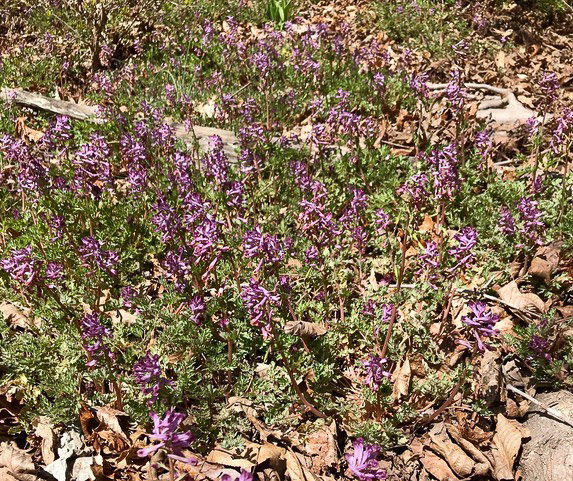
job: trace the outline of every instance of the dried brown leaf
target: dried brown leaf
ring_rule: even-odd
[[[336,422],[332,421],[330,425],[321,427],[307,436],[307,440],[303,448],[305,453],[311,457],[312,467],[315,472],[321,473],[325,472],[330,468],[335,466],[338,460],[336,437]]]
[[[450,439],[445,430],[443,424],[438,424],[434,426],[429,434],[432,441],[430,447],[444,458],[455,474],[460,477],[465,478],[472,474],[475,463],[470,457],[465,454],[464,450]]]
[[[521,447],[522,439],[529,436],[527,429],[522,426],[516,421],[505,418],[502,414],[497,414],[497,420],[496,431],[493,438],[492,454],[494,459],[494,471],[495,475],[498,480],[514,480],[513,467],[519,451]]]
[[[474,475],[481,476],[488,476],[491,472],[491,464],[485,455],[473,444],[469,441],[463,438],[458,427],[450,424],[446,424],[447,431],[450,435],[476,463],[474,466]]]
[[[528,272],[532,275],[541,279],[547,284],[549,284],[553,273],[558,266],[560,257],[560,253],[563,242],[556,242],[546,246],[540,247],[536,252],[535,256],[530,265]]]
[[[285,333],[301,337],[310,337],[312,338],[326,334],[327,331],[325,327],[321,325],[315,323],[303,321],[289,321],[285,323],[284,329]]]
[[[44,481],[49,478],[42,476],[35,466],[31,455],[7,443],[2,443],[0,446],[0,479],[3,481]]]
[[[513,281],[498,290],[498,293],[501,299],[508,304],[508,306],[530,314],[538,315],[545,312],[545,305],[541,298],[535,294],[531,293],[521,293],[515,281]]]
[[[498,398],[500,388],[502,384],[501,353],[497,351],[491,351],[487,350],[481,358],[480,371],[481,376],[478,389],[479,389],[480,399],[484,401],[489,406]]]
[[[218,445],[214,450],[211,451],[207,457],[207,461],[211,463],[227,466],[240,468],[246,470],[250,472],[255,465],[251,462],[245,459],[235,457],[232,452],[225,449]]]
[[[407,358],[402,365],[394,371],[392,378],[394,382],[393,389],[393,396],[397,399],[407,396],[409,392],[409,388],[412,372],[410,366],[409,358]]]
[[[37,419],[34,423],[35,430],[34,433],[41,438],[41,448],[42,458],[45,465],[52,463],[55,459],[56,439],[53,425],[48,420],[48,419],[42,416]]]
[[[423,456],[419,459],[425,469],[433,476],[440,481],[459,481],[459,478],[455,475],[446,462],[441,457],[429,450],[425,450]]]

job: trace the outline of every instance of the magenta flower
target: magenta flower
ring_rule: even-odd
[[[493,327],[498,322],[499,316],[491,311],[486,304],[480,301],[468,303],[471,310],[470,315],[462,317],[462,322],[474,329],[473,333],[480,351],[484,351],[486,347],[491,348],[488,344],[482,341],[480,337],[490,337],[497,336],[500,332]]]
[[[115,276],[117,273],[116,266],[119,261],[119,253],[116,251],[102,249],[103,243],[92,236],[81,238],[81,245],[78,249],[84,267],[97,268],[104,270],[110,274]]]
[[[10,258],[0,260],[0,267],[9,274],[12,279],[28,287],[38,282],[39,273],[41,262],[36,259],[32,256],[32,246],[28,246],[19,250],[12,250]]]
[[[176,413],[173,407],[166,412],[164,419],[160,419],[158,415],[153,411],[150,412],[150,416],[154,424],[153,429],[153,433],[149,436],[151,440],[158,442],[149,447],[138,450],[137,454],[141,457],[145,457],[161,448],[165,448],[168,452],[168,457],[188,464],[194,465],[197,461],[192,458],[186,458],[183,456],[182,449],[188,448],[194,438],[193,434],[189,431],[178,433],[176,432],[180,424],[187,416],[183,413]]]
[[[456,265],[449,271],[453,273],[456,269],[467,267],[475,261],[475,256],[472,249],[477,245],[478,237],[478,233],[476,229],[472,227],[466,227],[453,237],[458,242],[458,246],[453,248],[448,251],[449,255],[453,256],[456,261]]]
[[[366,371],[367,377],[365,383],[371,386],[375,391],[379,390],[381,384],[384,379],[391,379],[391,373],[385,370],[384,365],[389,361],[385,358],[381,358],[378,356],[370,355],[369,359],[363,362],[362,364]]]
[[[144,395],[148,395],[151,394],[150,403],[152,403],[157,400],[161,387],[169,384],[173,384],[173,382],[166,379],[161,376],[161,368],[159,362],[159,355],[153,355],[148,351],[145,356],[134,364],[133,369],[134,376]]]
[[[376,459],[380,452],[380,447],[376,445],[371,445],[365,444],[363,438],[357,438],[353,444],[353,454],[346,453],[345,457],[348,463],[348,466],[351,472],[361,481],[370,481],[382,479],[386,479],[387,475],[385,470],[380,468],[377,459]]]
[[[90,367],[96,366],[102,358],[112,358],[113,356],[110,350],[103,343],[104,339],[110,339],[112,336],[112,330],[102,325],[97,312],[93,312],[92,314],[87,314],[80,320],[81,336],[82,340],[85,341],[84,348],[91,358],[91,359],[86,365]]]
[[[241,297],[248,311],[251,318],[251,325],[261,328],[264,339],[268,339],[271,335],[272,326],[271,325],[273,310],[280,302],[280,296],[276,293],[276,289],[269,291],[262,286],[258,281],[251,279],[249,284],[243,286]]]
[[[502,206],[501,211],[500,217],[498,223],[500,230],[505,234],[509,236],[513,236],[516,230],[515,221],[511,212],[506,206]]]

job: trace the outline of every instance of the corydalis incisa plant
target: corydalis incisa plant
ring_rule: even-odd
[[[349,470],[361,481],[370,481],[386,479],[387,475],[386,471],[380,467],[376,457],[380,454],[380,447],[376,445],[372,445],[366,444],[362,438],[357,438],[353,444],[353,452],[345,454]]]
[[[175,477],[175,461],[179,461],[191,465],[195,465],[197,461],[196,459],[184,456],[183,449],[188,448],[193,441],[194,437],[191,431],[178,432],[179,426],[187,417],[184,413],[176,412],[174,408],[170,408],[166,413],[164,418],[160,419],[157,413],[153,411],[150,412],[150,416],[153,422],[153,431],[149,438],[155,443],[149,447],[138,450],[137,454],[141,457],[146,457],[160,449],[166,449],[169,462],[169,467],[170,481],[174,481]]]

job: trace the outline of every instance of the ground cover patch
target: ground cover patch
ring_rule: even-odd
[[[385,4],[383,15],[370,2],[293,3],[290,15],[269,24],[267,4],[105,3],[62,2],[33,7],[24,2],[7,7],[2,26],[2,111],[0,115],[0,374],[0,469],[7,479],[241,479],[517,479],[522,445],[535,434],[520,422],[532,405],[566,424],[572,414],[535,402],[536,392],[570,388],[572,296],[571,146],[573,127],[571,73],[566,61],[573,39],[555,11],[568,16],[562,5],[520,7],[539,35],[527,39],[489,5],[443,4],[430,15],[430,3]],[[58,111],[41,97],[13,92],[15,88],[63,100]],[[398,8],[429,23],[406,24],[395,16]],[[73,110],[93,113],[89,119],[73,114]]]

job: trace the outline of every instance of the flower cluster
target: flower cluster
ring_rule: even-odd
[[[480,351],[484,351],[486,347],[491,348],[488,344],[482,341],[481,337],[490,337],[497,336],[500,332],[493,327],[498,322],[499,316],[491,311],[486,304],[480,301],[476,301],[468,304],[472,312],[467,316],[462,317],[462,321],[473,329],[473,333]],[[464,341],[463,343],[467,345]]]
[[[353,452],[345,455],[350,471],[361,481],[370,481],[386,479],[387,475],[385,470],[379,467],[377,457],[381,451],[379,446],[366,444],[362,438],[357,438],[353,444]]]
[[[449,270],[451,272],[468,267],[475,261],[475,256],[472,249],[477,245],[478,237],[478,233],[476,229],[472,227],[466,227],[453,237],[458,242],[457,246],[449,250],[448,253],[455,259],[456,265]]]
[[[391,379],[391,373],[385,369],[385,364],[388,364],[388,359],[373,355],[370,355],[369,360],[363,361],[362,365],[366,371],[367,379],[366,377],[365,383],[371,386],[375,391],[379,390],[381,384],[384,379]]]
[[[102,359],[110,359],[114,357],[109,349],[104,343],[104,339],[110,339],[112,336],[112,331],[108,328],[102,325],[97,312],[91,314],[87,314],[80,320],[81,338],[85,342],[84,347],[90,359],[86,366],[92,367],[98,365]]]
[[[93,270],[97,269],[101,269],[114,276],[117,274],[117,265],[119,261],[119,252],[112,250],[106,250],[102,249],[104,243],[91,236],[81,238],[81,244],[78,249],[83,265]]]
[[[252,278],[250,282],[242,287],[241,297],[248,311],[251,321],[251,325],[261,328],[264,339],[268,339],[272,334],[272,324],[273,308],[277,306],[280,300],[280,296],[276,293],[276,289],[270,291],[265,288],[257,281]]]
[[[151,395],[149,402],[150,405],[157,400],[160,391],[162,387],[169,384],[173,384],[174,383],[161,376],[161,368],[159,362],[159,355],[153,355],[148,351],[145,356],[134,364],[133,369],[133,373],[137,383],[140,387],[144,395]]]
[[[161,448],[165,448],[169,452],[168,457],[175,460],[188,464],[194,465],[197,461],[193,458],[184,457],[182,450],[188,448],[191,442],[195,439],[191,431],[177,432],[180,424],[186,419],[186,414],[177,412],[172,408],[166,412],[164,419],[160,419],[157,413],[151,411],[150,416],[154,424],[152,433],[150,439],[157,442],[151,446],[138,450],[137,454],[141,457],[146,457]]]

